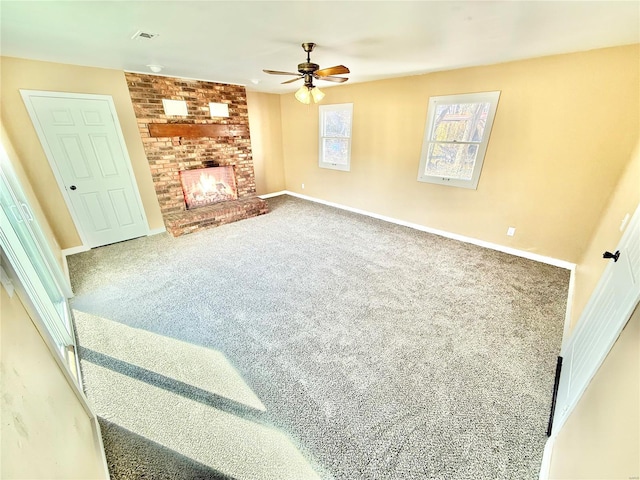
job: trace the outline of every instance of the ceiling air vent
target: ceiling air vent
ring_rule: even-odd
[[[139,38],[148,39],[152,39],[158,36],[159,34],[150,33],[139,30],[130,38],[133,40]]]

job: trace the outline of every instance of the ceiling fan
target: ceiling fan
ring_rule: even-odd
[[[343,65],[339,65],[327,68],[320,69],[319,65],[310,61],[310,54],[316,45],[315,43],[302,43],[302,48],[307,54],[306,62],[298,64],[298,73],[269,70],[263,70],[266,74],[297,76],[295,78],[282,82],[282,84],[292,83],[304,78],[304,84],[295,94],[296,98],[303,103],[310,104],[311,97],[316,104],[326,95],[313,85],[313,79],[342,83],[348,80],[348,78],[335,76],[336,75],[351,73],[349,69]]]

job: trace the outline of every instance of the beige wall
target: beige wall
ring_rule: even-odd
[[[280,110],[280,95],[260,93],[247,91],[247,98],[250,132],[256,184],[256,193],[259,195],[281,191],[285,189],[284,169],[282,143],[282,128]]]
[[[553,450],[550,480],[620,479],[640,476],[640,307],[636,310],[575,409],[558,435]],[[623,233],[620,229],[621,223],[627,212],[631,218],[640,204],[640,143],[638,143],[625,170],[608,202],[588,246],[576,267],[571,327],[575,326],[584,308],[608,262],[601,257],[605,250],[614,251]]]
[[[77,66],[2,57],[0,63],[1,118],[21,164],[60,246],[65,249],[81,245],[80,239],[20,95],[20,89],[111,95],[113,99],[131,161],[150,229],[164,228],[164,224],[159,208],[124,75],[122,71]]]
[[[0,458],[0,478],[8,479],[107,479],[108,475],[97,438],[93,429],[93,423],[57,364],[16,293],[11,298],[4,287],[0,287],[1,369],[1,404],[0,415],[2,426]]]
[[[627,213],[631,218],[640,204],[640,141],[636,147],[627,166],[614,191],[587,248],[576,266],[574,292],[571,314],[571,327],[575,326],[581,314],[608,262],[602,258],[603,251],[614,251],[623,233],[620,229],[623,219]]]
[[[553,451],[550,475],[550,480],[613,480],[639,478],[640,474],[640,308],[637,308],[600,369],[589,385],[584,395],[558,435]]]
[[[275,95],[247,92],[257,190],[260,195],[285,189],[435,228],[527,251],[577,263],[573,316],[574,324],[607,263],[601,260],[602,251],[614,248],[621,234],[618,228],[625,213],[632,213],[640,198],[639,95],[639,49],[636,45],[395,79],[327,88],[324,103],[355,103],[351,173],[317,168],[318,106],[303,106],[290,95]],[[19,170],[28,180],[43,213],[62,249],[81,244],[18,91],[19,88],[113,95],[149,223],[152,230],[163,225],[126,85],[123,72],[1,57],[1,78],[3,141]],[[478,189],[474,191],[416,182],[416,178],[429,96],[492,90],[502,91],[492,135]],[[629,357],[638,362],[638,311],[558,438],[553,457],[552,478],[582,478],[579,465],[596,443],[588,433],[597,432],[618,450],[620,430],[597,430],[600,409],[614,415],[615,428],[637,424],[637,405],[618,403],[628,385],[637,394],[638,370],[629,369]],[[3,370],[5,366],[5,322],[25,314],[2,290]],[[614,454],[592,455],[605,472]],[[508,225],[518,228],[514,238],[505,235]],[[620,358],[627,358],[626,367],[616,368]],[[28,346],[32,338],[22,332]]]
[[[3,285],[0,294],[0,349],[1,381],[0,422],[2,426],[0,457],[0,477],[8,479],[19,478],[37,479],[70,478],[87,479],[108,478],[100,441],[93,419],[86,411],[33,322],[17,293],[10,297]],[[7,156],[2,158],[2,169],[11,168],[19,181],[35,217],[49,244],[50,249],[62,267],[66,267],[60,247],[50,226],[10,139],[5,130],[6,122],[1,129],[1,142]],[[12,269],[3,261],[3,268],[9,273]],[[17,280],[13,279],[17,289]]]
[[[318,114],[316,105],[306,106],[296,101],[292,94],[282,96],[283,145],[286,188],[292,191],[438,229],[576,263],[582,256],[613,189],[630,159],[639,131],[639,46],[633,45],[396,79],[326,88],[323,104],[353,102],[354,108],[351,172],[341,172],[318,168]],[[417,182],[418,167],[429,96],[494,90],[502,91],[479,186],[476,191]],[[505,236],[509,225],[517,228],[515,237]]]
[[[260,194],[286,189],[419,224],[571,262],[580,262],[603,208],[627,163],[638,138],[638,45],[510,63],[329,88],[323,104],[354,102],[354,131],[351,173],[317,168],[317,107],[300,105],[291,95],[275,95],[247,92],[257,188]],[[2,119],[24,170],[62,249],[77,246],[81,243],[19,94],[19,88],[105,94],[113,96],[151,229],[162,228],[163,224],[123,73],[118,71],[41,62],[3,57],[1,67]],[[476,191],[416,182],[428,96],[500,89],[502,93],[479,187]],[[509,225],[517,228],[515,237],[505,236]]]

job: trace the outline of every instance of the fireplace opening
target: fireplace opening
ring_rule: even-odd
[[[237,199],[237,191],[233,166],[219,166],[217,167],[203,168],[180,171],[180,178],[187,210],[202,207],[220,202],[235,200]]]

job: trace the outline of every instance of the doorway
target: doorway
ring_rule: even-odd
[[[54,174],[83,244],[89,248],[105,245],[143,236],[148,234],[148,225],[117,116],[112,97],[105,95],[97,95],[21,90],[22,96],[38,136]]]
[[[580,318],[574,331],[560,354],[563,358],[562,369],[559,381],[556,407],[552,433],[557,434],[577,404],[585,390],[613,346],[640,299],[640,204],[634,214],[613,254],[609,252],[602,256],[609,262]]]

